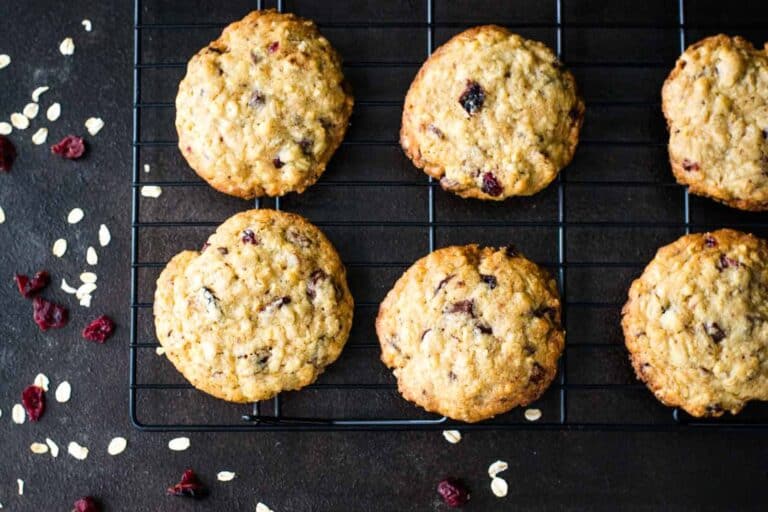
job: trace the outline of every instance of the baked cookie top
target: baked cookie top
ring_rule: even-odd
[[[661,248],[639,278],[633,282],[623,313],[622,324],[626,343],[635,372],[664,404],[681,407],[694,416],[721,416],[725,410],[735,414],[751,399],[768,400],[768,243],[751,235],[732,230],[724,229],[715,232],[686,235],[671,244]]]
[[[678,60],[662,88],[662,105],[670,133],[669,151],[672,168],[678,182],[689,186],[691,193],[707,196],[733,207],[748,210],[768,210],[768,51],[755,49],[750,42],[740,37],[731,37],[721,34],[704,39],[688,47]]]
[[[436,50],[420,69],[406,96],[400,136],[402,148],[415,165],[432,177],[439,179],[442,187],[461,196],[490,200],[502,200],[510,196],[531,195],[545,188],[573,158],[584,113],[584,105],[576,90],[575,80],[546,45],[523,38],[501,27],[490,25],[472,28],[457,35]]]
[[[384,363],[392,369],[402,395],[427,410],[460,420],[474,423],[536,400],[549,385],[557,372],[557,362],[564,346],[564,331],[560,324],[560,302],[555,281],[544,271],[511,248],[499,249],[470,245],[442,248],[420,259],[403,274],[381,304],[376,323]]]
[[[191,167],[214,188],[225,193],[245,198],[267,195],[279,196],[291,191],[302,192],[319,178],[345,134],[354,101],[345,84],[339,56],[311,21],[270,10],[252,12],[243,19],[228,26],[219,38],[198,52],[189,62],[186,75],[180,84],[176,102],[176,124],[181,152]]]
[[[154,304],[156,334],[169,360],[196,388],[223,399],[236,402],[265,400],[284,390],[295,390],[312,383],[325,367],[337,359],[347,339],[352,322],[353,300],[347,286],[345,270],[335,250],[320,230],[298,215],[270,210],[252,210],[237,214],[226,221],[210,236],[202,251],[182,251],[171,260],[158,279]]]

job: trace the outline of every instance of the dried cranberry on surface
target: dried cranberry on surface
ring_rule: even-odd
[[[71,512],[101,512],[101,508],[94,498],[89,496],[85,496],[74,502],[74,507]]]
[[[275,168],[279,169],[283,167],[284,166],[284,162],[281,161],[279,157],[277,157],[273,159],[273,164]]]
[[[707,324],[704,324],[705,331],[716,344],[721,342],[722,340],[726,338],[726,334],[722,328],[715,322]]]
[[[252,229],[247,229],[242,232],[241,242],[255,245],[259,245],[260,242],[258,238],[255,234]]]
[[[707,235],[704,239],[704,243],[706,247],[711,248],[717,246],[717,242],[714,238],[714,237]]]
[[[482,183],[481,190],[485,193],[492,196],[499,196],[503,191],[503,187],[493,173],[487,172],[482,175]]]
[[[279,48],[279,42],[277,41],[273,41],[275,42],[270,43],[267,48],[269,52],[269,53],[273,53],[277,51]]]
[[[10,172],[12,166],[15,160],[17,155],[15,147],[11,141],[6,136],[0,136],[0,171],[5,172]]]
[[[45,406],[45,393],[42,387],[31,385],[23,390],[22,395],[22,404],[30,420],[34,422],[38,421],[44,412]]]
[[[716,265],[717,269],[721,271],[727,268],[732,267],[740,267],[740,262],[736,259],[731,258],[724,254],[722,254],[719,259]]]
[[[50,277],[47,271],[39,271],[31,278],[22,274],[16,274],[14,278],[21,295],[26,298],[31,298],[48,285],[50,281]]]
[[[685,171],[690,172],[694,171],[698,171],[700,168],[699,164],[695,162],[693,162],[687,159],[683,159],[682,166]]]
[[[480,111],[483,106],[485,96],[484,91],[481,85],[474,81],[468,81],[466,88],[459,98],[459,102],[464,109],[468,114],[472,115]]]
[[[50,328],[62,328],[68,323],[68,310],[62,306],[46,300],[40,297],[35,297],[33,301],[33,319],[42,331],[46,331]]]
[[[83,138],[72,135],[68,135],[59,142],[51,147],[51,152],[67,159],[77,159],[83,156],[85,149],[85,143]]]
[[[182,475],[180,482],[168,488],[166,493],[169,495],[195,498],[196,499],[201,498],[207,495],[207,490],[198,479],[193,470],[188,468]]]
[[[82,335],[85,339],[99,343],[104,343],[106,339],[110,337],[115,329],[115,325],[112,319],[105,315],[101,315],[90,323],[82,332]]]
[[[480,276],[482,282],[488,285],[490,289],[495,289],[498,283],[496,277],[492,275],[488,275],[482,274]]]
[[[447,478],[439,482],[437,489],[438,493],[446,504],[451,507],[459,507],[467,503],[470,498],[469,490],[465,487],[463,483],[456,479],[451,478]]]

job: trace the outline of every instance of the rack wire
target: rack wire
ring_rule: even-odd
[[[610,0],[556,0],[511,4],[484,2],[480,17],[476,3],[444,0],[392,0],[380,2],[327,2],[300,0],[219,3],[213,0],[198,0],[192,10],[183,2],[134,0],[133,134],[130,373],[130,417],[137,428],[153,431],[376,430],[428,429],[669,430],[692,428],[768,429],[768,405],[751,403],[738,417],[699,421],[676,409],[665,408],[633,377],[617,326],[626,288],[659,246],[687,233],[726,226],[768,234],[765,215],[738,212],[692,196],[673,182],[666,159],[666,138],[658,95],[662,80],[687,42],[718,31],[743,32],[767,39],[768,8],[752,3],[735,6],[745,14],[724,23],[711,2],[687,0],[712,15],[693,24],[686,19],[686,0],[639,2],[645,12],[616,8]],[[337,246],[349,270],[351,289],[356,298],[355,327],[342,357],[310,387],[249,406],[222,403],[191,388],[163,357],[157,357],[151,309],[155,278],[172,254],[198,246],[227,216],[250,207],[284,208],[303,214],[323,229]],[[473,242],[499,245],[510,241],[557,275],[568,339],[557,380],[535,405],[544,412],[539,422],[527,422],[519,409],[480,424],[467,425],[425,413],[398,396],[393,377],[378,361],[378,346],[371,325],[380,299],[401,272],[420,256],[440,246]],[[345,71],[357,93],[352,128],[321,180],[302,195],[244,203],[214,192],[187,167],[176,151],[173,99],[187,59],[232,20],[241,18],[251,8],[277,8],[313,18],[346,58]],[[423,59],[450,36],[470,26],[493,22],[548,43],[575,73],[587,102],[587,116],[576,158],[550,188],[531,198],[513,199],[498,205],[457,199],[411,167],[399,151],[397,137],[403,94]],[[140,187],[155,184],[165,189],[160,199],[142,198]],[[214,22],[206,16],[212,11],[222,16]]]

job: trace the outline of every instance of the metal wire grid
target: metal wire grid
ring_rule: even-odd
[[[444,429],[455,425],[463,430],[478,429],[607,430],[665,430],[698,427],[715,428],[768,429],[768,419],[763,415],[756,420],[740,421],[695,420],[674,408],[669,422],[622,421],[596,422],[570,421],[568,417],[568,391],[582,389],[645,390],[643,384],[574,384],[568,382],[568,345],[563,355],[557,380],[553,384],[558,402],[558,418],[535,423],[503,419],[469,425],[442,418],[412,419],[390,417],[369,419],[347,418],[312,418],[295,415],[283,416],[280,395],[271,401],[270,412],[263,412],[263,403],[255,403],[238,422],[217,422],[215,418],[205,422],[170,421],[161,423],[142,421],[139,394],[144,391],[169,391],[191,388],[187,385],[139,382],[139,351],[156,348],[157,344],[138,341],[139,311],[151,308],[151,304],[139,300],[139,269],[161,267],[164,262],[143,262],[140,257],[139,234],[141,229],[162,226],[174,228],[186,226],[215,228],[216,222],[163,222],[141,221],[139,215],[140,187],[149,184],[164,186],[206,186],[203,182],[140,180],[143,147],[175,147],[176,141],[142,140],[141,109],[173,108],[173,103],[143,102],[141,96],[141,70],[184,66],[184,63],[142,62],[142,30],[164,30],[224,27],[222,23],[142,23],[143,0],[135,0],[134,25],[133,165],[130,369],[130,416],[136,428],[153,431],[360,430]],[[557,228],[557,261],[552,263],[564,302],[563,323],[570,307],[619,308],[619,303],[569,301],[566,288],[566,271],[570,267],[590,266],[583,263],[568,263],[566,255],[566,236],[569,226],[614,227],[659,227],[679,229],[688,234],[693,227],[707,228],[712,226],[692,223],[688,190],[682,187],[682,222],[569,222],[566,217],[567,185],[644,187],[675,185],[653,181],[568,181],[566,172],[560,174],[554,185],[557,190],[557,219],[556,223],[523,221],[494,225]],[[424,22],[325,23],[320,26],[339,28],[377,27],[382,28],[425,28],[427,58],[435,47],[435,27],[461,26],[465,24],[434,23],[435,0],[426,0],[426,18]],[[428,177],[424,183],[428,190],[427,221],[389,222],[389,226],[425,227],[427,231],[429,251],[435,250],[435,227],[462,226],[460,222],[438,222],[435,217],[435,181]],[[515,28],[552,28],[555,32],[555,49],[559,58],[565,59],[564,34],[569,26],[590,27],[584,24],[570,24],[564,19],[563,0],[552,0],[555,4],[555,19],[550,23],[515,23]],[[393,391],[395,386],[347,383],[338,385],[314,384],[311,388],[344,390],[367,389]],[[676,7],[678,23],[674,26],[679,32],[680,53],[686,48],[685,0],[678,0]],[[412,182],[321,182],[314,187],[353,185],[415,186]],[[582,141],[580,145],[629,145],[658,146],[664,143],[624,141]],[[348,68],[357,65],[401,67],[419,65],[411,62],[366,63],[347,63]],[[321,225],[378,226],[384,223],[351,220],[337,223],[315,223]],[[594,28],[661,28],[661,25],[603,24]],[[344,145],[397,145],[396,141],[345,141]],[[279,12],[285,9],[283,0],[270,6],[259,0],[254,8],[276,7]],[[615,262],[599,264],[603,267],[635,267],[634,263]],[[743,228],[766,228],[768,223],[738,223]],[[357,105],[390,105],[385,101],[358,101]],[[632,63],[602,63],[610,67],[633,67]],[[281,208],[280,197],[271,204],[276,210]],[[376,304],[357,303],[363,307],[375,307]],[[253,207],[261,207],[260,199],[256,199]],[[646,63],[637,63],[637,67],[650,66]],[[375,265],[371,261],[359,265]],[[473,222],[472,227],[483,223]]]

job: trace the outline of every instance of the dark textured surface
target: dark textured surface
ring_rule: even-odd
[[[438,432],[383,433],[193,434],[190,451],[169,453],[165,443],[176,434],[140,433],[130,427],[127,411],[129,290],[132,3],[87,2],[4,2],[0,9],[0,53],[10,54],[14,62],[0,73],[0,118],[22,108],[37,85],[52,86],[41,103],[62,102],[63,117],[52,125],[40,114],[32,127],[50,125],[50,143],[70,132],[85,134],[82,123],[90,115],[103,116],[107,127],[90,141],[88,158],[79,162],[60,161],[29,142],[33,129],[11,135],[21,154],[11,174],[1,176],[0,201],[8,220],[0,226],[0,267],[6,284],[0,288],[0,499],[6,510],[35,511],[67,510],[80,494],[101,496],[110,511],[202,510],[252,510],[259,499],[278,511],[333,510],[444,510],[433,488],[447,474],[465,479],[473,491],[468,510],[762,510],[768,493],[768,434],[761,432],[608,433],[470,432],[459,445],[448,445]],[[619,3],[565,0],[565,15],[584,24],[605,21],[669,24],[667,29],[573,29],[565,34],[567,61],[637,59],[660,64],[618,74],[604,68],[573,67],[588,100],[657,101],[659,85],[678,50],[675,12],[662,0],[618,8]],[[681,189],[608,187],[579,190],[569,190],[568,215],[570,220],[680,220]],[[378,198],[367,218],[406,219],[425,215],[426,189],[417,186],[390,197],[387,187],[361,187],[341,193],[325,185],[282,201],[283,208],[300,211],[314,220],[350,218],[350,195]],[[663,147],[598,147],[583,144],[567,179],[670,181]],[[656,246],[678,236],[679,228],[597,230],[587,226],[568,230],[570,261],[646,261]],[[354,233],[328,231],[342,252],[385,261],[409,261],[428,250],[425,230],[400,229]],[[663,120],[656,108],[596,106],[588,111],[584,139],[664,139]],[[72,306],[72,323],[64,330],[41,334],[31,321],[31,305],[19,297],[10,279],[13,271],[31,272],[47,267],[57,283],[46,295]],[[498,206],[462,201],[435,190],[438,219],[552,219],[554,191]],[[151,218],[220,220],[245,205],[203,188],[167,189],[161,199],[141,212]],[[394,148],[378,148],[372,156],[349,147],[333,163],[326,180],[365,179],[422,180]],[[742,32],[757,43],[767,39],[766,16],[754,2],[688,1],[688,20],[710,27],[690,31],[689,40],[715,31],[721,23],[750,24]],[[452,228],[436,229],[436,245],[473,240],[496,244],[513,238],[536,260],[555,262],[553,228]],[[555,2],[497,2],[441,2],[443,22],[482,22],[495,19],[549,23]],[[345,56],[378,49],[383,44],[400,49],[398,58],[420,62],[425,52],[421,30],[326,30]],[[10,421],[10,408],[38,372],[47,373],[54,385],[64,378],[73,384],[73,399],[66,404],[51,403],[41,423],[17,426]],[[422,1],[322,3],[294,0],[287,7],[321,20],[352,21],[375,13],[380,21],[397,20],[402,8],[423,15]],[[637,269],[584,268],[568,271],[569,300],[623,299],[624,289]],[[57,288],[62,276],[75,283],[100,222],[112,229],[113,243],[100,251],[99,284],[91,310],[83,310]],[[615,317],[601,309],[569,312],[569,343],[621,343]],[[629,378],[621,347],[612,347],[595,358],[584,356],[569,369],[574,380],[623,382]],[[395,68],[378,78],[350,75],[358,91],[392,100],[400,98],[415,68]],[[360,108],[349,138],[396,138],[397,107],[374,114]],[[194,228],[189,233],[165,232],[143,245],[145,261],[163,261],[181,247],[196,246],[208,231]],[[164,496],[164,488],[177,481],[185,467],[194,467],[212,488],[212,496],[198,504]],[[723,224],[765,221],[765,215],[743,214],[692,197],[693,222]],[[372,276],[361,272],[352,282],[359,300],[377,301],[400,270],[387,268]],[[100,312],[111,314],[120,325],[116,335],[103,346],[81,340],[78,330]],[[153,166],[152,179],[195,179],[171,150],[144,156]],[[192,52],[218,31],[205,29],[165,47],[149,46],[152,60]],[[162,7],[145,22],[200,20],[200,12],[218,2],[197,0],[182,8]],[[510,496],[498,501],[488,489],[487,466],[498,458],[509,461]],[[613,401],[585,400],[577,410],[587,419],[612,417]],[[58,459],[30,454],[29,443],[52,437],[63,450]],[[240,0],[210,14],[212,21],[224,21],[246,12],[255,2]],[[129,438],[128,450],[116,459],[106,455],[106,444],[116,434]],[[639,414],[666,414],[642,389],[638,391]],[[64,452],[72,439],[92,449],[87,461],[78,462]],[[51,243],[62,235],[71,245],[63,261],[50,256]],[[147,136],[167,136],[171,116],[147,126]],[[86,218],[76,226],[65,224],[66,213],[76,205],[86,210]],[[168,68],[156,76],[171,91],[182,70]],[[66,35],[75,38],[75,56],[63,58],[57,45]],[[552,29],[522,29],[523,33],[553,43]],[[239,473],[232,483],[215,483],[215,472],[226,469]],[[370,337],[369,318],[358,315],[358,338]],[[360,359],[379,377],[373,352]],[[16,477],[26,480],[25,496],[16,496]],[[437,43],[459,28],[437,28]],[[94,32],[84,33],[80,19],[93,19]],[[368,158],[382,164],[359,176]],[[161,409],[168,394],[153,403]]]

